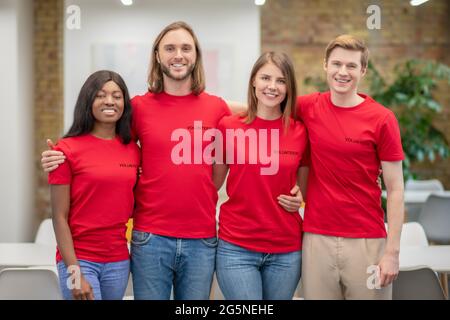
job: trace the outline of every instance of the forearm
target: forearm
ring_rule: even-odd
[[[381,165],[383,172],[383,177],[387,193],[387,212],[388,232],[386,244],[383,255],[378,265],[380,269],[380,284],[383,288],[393,282],[399,273],[399,263],[400,241],[401,233],[404,217],[404,201],[403,197],[404,187],[402,169],[402,161],[396,161],[392,162],[386,161],[381,161]]]
[[[404,208],[403,189],[399,189],[395,190],[388,190],[387,197],[387,210],[388,232],[387,240],[385,250],[385,252],[389,253],[398,254],[400,249],[400,242],[402,226],[404,221]]]
[[[64,262],[66,266],[79,265],[78,261],[73,244],[72,233],[70,230],[69,224],[63,219],[53,218],[53,226],[55,230],[56,242],[57,242],[59,251]]]
[[[53,218],[53,224],[55,232],[56,239],[59,251],[66,266],[79,265],[78,259],[77,259],[74,247],[73,242],[71,231],[67,220],[59,216]]]
[[[50,185],[51,195],[52,220],[58,247],[60,253],[66,266],[75,265],[79,264],[75,253],[72,236],[68,220],[70,208],[70,185]]]
[[[398,255],[400,248],[400,241],[401,233],[404,217],[404,201],[403,196],[404,190],[404,186],[402,168],[402,161],[391,162],[383,161],[381,163],[383,174],[384,183],[386,187],[387,195],[387,211],[388,235],[385,249],[385,253],[392,253]]]

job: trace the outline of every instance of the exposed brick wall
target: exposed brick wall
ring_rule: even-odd
[[[371,59],[384,76],[389,77],[389,72],[396,63],[408,58],[419,57],[434,59],[450,65],[450,3],[446,0],[433,0],[417,8],[411,7],[409,1],[399,0],[374,1],[358,0],[267,0],[265,5],[261,8],[261,20],[262,50],[278,50],[287,52],[294,60],[301,95],[315,89],[303,86],[303,79],[307,76],[323,75],[322,62],[324,49],[329,40],[342,33],[352,33],[365,39],[371,50]],[[45,138],[58,138],[63,133],[63,62],[64,0],[34,0],[35,35],[34,33],[35,68],[35,165],[38,184],[36,195],[36,210],[41,218],[50,216],[49,194],[47,183],[47,175],[41,170],[40,159],[41,152],[46,149]],[[426,163],[416,166],[416,171],[424,177],[439,177],[450,190],[450,160],[430,164]],[[438,99],[444,107],[444,111],[436,121],[436,125],[445,132],[447,138],[450,142],[450,90],[446,87],[439,90]],[[382,13],[381,30],[370,30],[366,29],[367,7],[371,4],[379,4]]]
[[[294,61],[300,94],[312,92],[316,88],[303,86],[303,80],[308,76],[318,76],[323,74],[322,65],[325,47],[330,40],[340,34],[349,33],[364,39],[370,48],[371,60],[380,72],[388,79],[395,64],[410,58],[423,58],[436,60],[450,65],[450,2],[446,0],[432,0],[418,7],[413,7],[406,0],[320,0],[267,0],[265,5],[261,8],[261,46],[263,51],[278,50],[288,53]],[[438,177],[450,190],[450,160],[436,162],[433,164],[425,163],[415,166],[417,172],[424,178]],[[447,84],[443,83],[435,96],[445,109],[435,122],[450,142],[450,91]],[[370,4],[377,4],[381,9],[381,30],[368,30],[365,22],[369,16],[366,11]],[[366,91],[367,84],[362,83],[362,91]]]
[[[55,138],[61,135],[63,127],[63,55],[64,1],[60,0],[34,0],[34,63],[35,97],[34,101],[35,119],[35,131],[34,135],[35,143],[35,170],[37,179],[36,206],[36,211],[40,219],[51,216],[49,201],[49,189],[47,183],[47,175],[41,168],[40,160],[42,151],[46,149],[46,138]]]

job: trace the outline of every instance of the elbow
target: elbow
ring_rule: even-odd
[[[68,221],[65,214],[53,214],[52,219],[53,226],[55,230],[60,227],[68,225]]]
[[[389,194],[399,194],[403,195],[404,191],[404,187],[403,183],[396,183],[394,184],[386,185],[386,192]]]
[[[386,188],[387,196],[387,200],[394,199],[402,203],[404,202],[404,189],[402,185],[401,185],[397,187],[388,188],[388,187]]]

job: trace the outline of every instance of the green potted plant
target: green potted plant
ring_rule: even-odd
[[[443,133],[432,123],[442,108],[433,95],[440,79],[450,85],[450,68],[446,65],[432,61],[420,60],[413,59],[397,65],[394,69],[394,77],[392,83],[388,84],[370,62],[367,75],[370,85],[369,94],[377,101],[394,111],[399,122],[405,156],[404,165],[404,179],[417,178],[411,170],[411,162],[421,162],[427,159],[432,162],[437,158],[446,159],[450,154],[449,144]]]

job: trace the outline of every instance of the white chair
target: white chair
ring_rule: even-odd
[[[419,223],[415,222],[409,222],[403,224],[400,243],[401,246],[428,246],[429,244],[425,232],[423,228]]]
[[[443,191],[444,189],[443,184],[437,179],[431,179],[429,180],[408,180],[405,185],[405,190],[412,191]]]
[[[36,243],[55,246],[57,245],[55,234],[53,226],[52,219],[46,219],[41,222],[41,223],[36,234],[35,240],[35,244]]]
[[[57,274],[53,267],[34,267],[32,268],[5,268],[0,271],[0,300],[61,300],[62,298]]]
[[[427,246],[429,245],[427,237],[425,232],[423,228],[419,223],[415,222],[408,222],[403,224],[402,229],[400,242],[400,246]],[[385,223],[385,228],[388,233],[388,225],[389,224]]]

